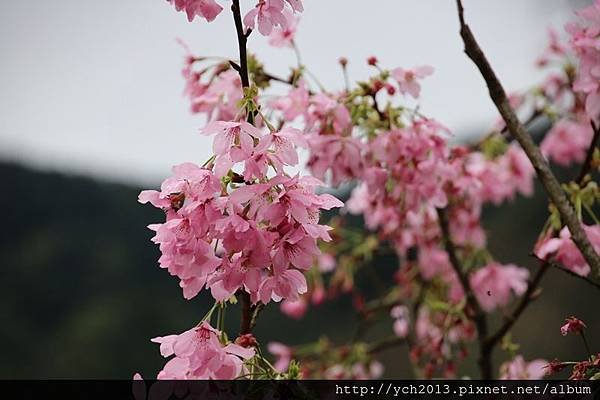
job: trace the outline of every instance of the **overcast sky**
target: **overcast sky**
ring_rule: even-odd
[[[21,161],[39,168],[74,172],[123,181],[150,183],[167,176],[171,165],[186,161],[203,162],[210,154],[210,140],[197,134],[203,120],[188,113],[189,105],[181,95],[183,84],[180,74],[183,51],[174,38],[179,37],[188,42],[196,53],[236,58],[237,52],[233,23],[225,0],[218,0],[227,8],[212,24],[197,20],[192,24],[164,0],[29,0],[31,1],[0,1],[0,158]],[[436,67],[435,75],[426,81],[422,94],[422,111],[444,123],[457,133],[486,128],[496,115],[481,78],[462,51],[454,0],[304,0],[305,9],[297,38],[304,61],[327,87],[340,88],[342,83],[337,58],[345,55],[350,61],[350,78],[363,78],[367,75],[366,56],[375,55],[388,67],[428,64]],[[545,43],[547,26],[552,25],[561,29],[577,2],[566,0],[465,0],[467,19],[507,89],[527,88],[542,77],[533,67],[533,60]],[[249,42],[249,49],[262,58],[269,70],[284,75],[295,60],[292,50],[271,49],[264,38],[253,34]],[[242,5],[247,7],[255,1],[243,0]]]

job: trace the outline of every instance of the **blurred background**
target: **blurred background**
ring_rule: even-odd
[[[174,38],[184,39],[196,54],[237,57],[235,34],[227,9],[212,25],[198,20],[191,24],[164,0],[93,1],[85,0],[0,2],[0,179],[6,191],[0,199],[5,221],[0,234],[0,341],[4,346],[0,362],[0,378],[130,378],[135,371],[152,378],[164,363],[151,337],[184,331],[197,322],[210,306],[206,297],[185,301],[175,280],[157,266],[158,250],[149,240],[152,235],[145,225],[162,220],[160,211],[136,203],[140,189],[157,187],[175,163],[205,161],[211,151],[210,140],[197,134],[204,121],[189,114],[180,73],[184,52]],[[349,58],[350,79],[362,79],[368,74],[365,58],[375,54],[384,67],[434,65],[437,73],[423,84],[422,111],[450,127],[459,141],[483,134],[497,117],[479,74],[462,52],[454,1],[414,0],[351,2],[345,0],[307,1],[297,37],[303,60],[328,88],[341,88],[344,82],[336,60],[341,56]],[[524,89],[542,79],[533,62],[546,42],[546,27],[553,26],[560,30],[574,10],[588,2],[581,0],[464,0],[468,20],[507,89]],[[514,330],[513,340],[521,344],[526,359],[586,356],[578,338],[561,337],[558,330],[564,318],[575,312],[588,323],[592,348],[600,347],[600,323],[597,313],[598,294],[592,289],[553,270],[543,281],[544,293],[527,311]],[[485,226],[490,233],[491,250],[503,261],[536,268],[528,255],[547,214],[545,198],[538,187],[537,196],[485,211]],[[341,298],[296,321],[283,316],[276,307],[268,307],[261,317],[255,333],[264,343],[273,340],[294,344],[315,340],[324,333],[340,343],[352,336],[356,323],[349,298]],[[295,62],[293,51],[270,48],[264,38],[252,35],[249,45],[270,70],[283,76]],[[388,377],[411,376],[403,347],[382,354]],[[379,259],[372,265],[388,281],[395,266],[392,259]],[[374,336],[392,334],[390,320],[375,327]],[[232,331],[237,331],[237,317],[233,312],[228,322]],[[466,364],[461,373],[473,372],[473,365]],[[558,171],[569,178],[573,171]]]

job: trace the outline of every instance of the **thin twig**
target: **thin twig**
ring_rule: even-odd
[[[475,64],[486,82],[490,96],[504,120],[512,136],[518,141],[533,165],[540,180],[552,202],[558,210],[562,220],[568,227],[573,240],[590,266],[596,273],[600,273],[600,257],[594,249],[584,231],[572,206],[541,152],[517,117],[509,102],[506,93],[469,27],[465,22],[464,11],[461,0],[456,0],[460,24],[460,34],[464,43],[464,49],[466,54]]]
[[[252,31],[249,28],[247,32],[244,32],[240,9],[239,0],[232,0],[231,8],[235,24],[238,42],[239,53],[240,61],[239,68],[236,68],[231,62],[232,67],[237,70],[240,76],[242,85],[242,89],[250,87],[247,57],[247,51],[246,46],[248,37]],[[254,115],[252,112],[248,112],[247,118],[248,122],[252,124],[254,120]]]
[[[246,47],[248,38],[251,32],[250,28],[246,33],[244,30],[241,15],[239,0],[232,0],[231,10],[232,12],[237,34],[240,61],[239,65],[230,62],[233,68],[237,70],[241,78],[242,89],[250,87],[247,57],[247,51]],[[239,297],[241,301],[242,313],[240,325],[240,335],[250,333],[257,321],[253,317],[253,309],[249,294],[242,289],[239,292]],[[248,123],[253,123],[254,118],[253,113],[249,112],[247,117]]]

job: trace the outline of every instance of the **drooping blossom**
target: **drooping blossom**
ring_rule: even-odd
[[[575,317],[570,317],[565,320],[565,324],[561,326],[560,331],[562,336],[566,336],[570,333],[577,334],[582,332],[586,328],[586,324],[581,320]]]
[[[548,363],[545,359],[538,359],[527,362],[524,359],[521,355],[518,355],[510,361],[503,363],[500,367],[500,379],[507,380],[536,380],[541,379],[547,374],[545,369]]]
[[[214,0],[166,0],[170,3],[174,5],[177,11],[185,11],[189,22],[192,22],[195,17],[198,16],[203,18],[209,22],[213,21],[216,17],[224,9]]]
[[[208,120],[216,120],[229,121],[233,120],[238,112],[238,103],[242,98],[241,81],[239,75],[236,71],[230,69],[217,71],[212,77],[207,78],[206,82],[201,81],[201,77],[208,74],[202,74],[198,72],[193,72],[186,60],[186,66],[182,72],[186,80],[186,87],[184,93],[189,99],[191,103],[191,112],[205,114]]]
[[[295,12],[302,12],[303,8],[301,0],[259,0],[255,7],[250,10],[245,16],[243,20],[244,24],[247,29],[254,29],[255,25],[258,25],[258,29],[261,34],[266,36],[270,35],[274,28],[277,27],[284,30],[288,28],[289,21],[284,13],[285,11],[286,3]]]
[[[148,227],[157,233],[152,240],[159,245],[162,254],[159,260],[161,267],[167,269],[170,274],[180,278],[180,285],[183,289],[185,298],[192,298],[203,288],[208,276],[215,271],[221,261],[215,254],[210,244],[210,238],[197,240],[206,235],[206,226],[212,222],[221,215],[215,207],[215,200],[220,190],[220,185],[217,178],[209,170],[201,168],[191,163],[184,163],[173,168],[174,176],[164,181],[160,192],[151,190],[141,192],[139,198],[140,203],[150,202],[153,206],[166,210],[167,221],[163,224],[155,224]]]
[[[157,379],[219,379],[228,380],[237,378],[245,372],[244,361],[254,357],[255,351],[251,348],[245,348],[236,344],[223,345],[219,339],[221,332],[213,328],[206,320],[198,326],[180,334],[154,338],[152,341],[160,344],[160,352],[163,357],[169,357],[175,355],[165,365],[158,375]]]
[[[419,98],[421,87],[418,81],[434,73],[433,67],[429,66],[420,66],[409,69],[404,69],[399,67],[391,71],[391,76],[398,82],[400,93],[404,94],[409,93],[414,99]]]
[[[478,301],[483,309],[488,312],[493,310],[498,307],[506,306],[510,301],[512,292],[518,296],[523,294],[527,288],[527,280],[529,276],[529,271],[523,268],[518,267],[512,264],[503,265],[493,262],[474,272],[470,278],[470,285]]]
[[[537,246],[535,253],[540,259],[547,260],[551,257],[566,268],[581,276],[586,276],[592,271],[579,250],[571,239],[571,234],[566,225],[560,232],[558,237],[548,237],[542,240]],[[600,225],[595,225],[591,226],[583,225],[584,230],[596,252],[600,252]]]

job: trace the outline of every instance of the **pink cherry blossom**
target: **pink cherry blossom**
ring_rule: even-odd
[[[596,1],[592,5],[579,11],[577,14],[581,19],[577,22],[567,24],[566,29],[570,36],[570,42],[579,59],[579,67],[577,77],[573,85],[573,89],[583,95],[585,99],[585,108],[588,118],[596,120],[600,114],[600,68],[598,68],[600,61],[600,47],[598,44],[598,33],[600,30],[600,3]]]
[[[308,90],[307,90],[305,81],[300,79],[295,87],[291,88],[289,92],[284,96],[279,97],[270,104],[274,109],[282,111],[284,119],[288,121],[292,121],[297,117],[306,113],[309,106],[310,96]]]
[[[219,120],[226,121],[233,120],[238,113],[238,103],[242,98],[241,81],[239,75],[236,71],[230,69],[219,73],[206,83],[195,85],[201,87],[196,91],[187,93],[191,101],[191,111],[194,113],[205,113],[209,120]]]
[[[214,0],[166,0],[174,5],[177,11],[185,11],[190,22],[197,16],[205,18],[209,22],[213,21],[216,17],[224,9]]]
[[[278,27],[283,30],[288,29],[288,25],[290,21],[287,17],[285,12],[287,9],[285,8],[286,4],[290,7],[293,12],[303,12],[303,6],[301,0],[273,0],[259,0],[255,7],[246,14],[243,20],[244,24],[247,29],[254,29],[256,23],[258,25],[258,29],[261,34],[266,36],[270,35],[274,28]]]
[[[202,131],[203,134],[208,135],[216,134],[213,143],[213,150],[216,156],[215,165],[215,172],[217,177],[223,177],[235,163],[247,160],[251,157],[254,151],[254,141],[262,136],[262,132],[250,124],[244,121],[237,122],[223,121],[215,121],[207,125]]]
[[[511,264],[503,265],[493,262],[473,273],[470,278],[470,285],[478,301],[483,309],[488,312],[498,307],[506,306],[511,298],[511,292],[518,296],[523,294],[527,288],[527,280],[529,276],[529,271]]]
[[[283,14],[287,21],[285,26],[278,26],[274,27],[269,37],[269,45],[276,47],[293,47],[294,43],[294,39],[296,32],[298,23],[298,19],[292,12],[287,9],[284,9]]]
[[[313,175],[319,179],[324,179],[327,171],[331,171],[331,184],[335,186],[359,176],[363,166],[361,153],[363,148],[362,144],[354,138],[334,135],[313,135],[308,140],[311,153],[307,165],[310,169]]]
[[[561,326],[560,331],[562,336],[566,336],[570,333],[576,334],[580,333],[587,327],[585,323],[581,320],[575,317],[570,317],[565,320],[565,325]]]
[[[177,335],[153,338],[152,341],[160,344],[161,356],[168,357],[175,355],[165,365],[158,375],[158,379],[234,379],[242,374],[245,369],[244,362],[255,355],[254,349],[245,348],[235,344],[222,345],[219,339],[221,332],[215,329],[207,322],[202,322],[199,326]]]
[[[552,237],[546,238],[539,243],[535,252],[538,257],[545,260],[552,257],[563,266],[577,274],[583,276],[587,276],[590,272],[590,268],[578,249],[571,239],[571,234],[566,226],[560,232],[558,237]],[[591,226],[583,225],[583,228],[586,233],[596,252],[600,252],[600,225],[595,225]]]
[[[307,148],[308,144],[301,131],[297,129],[289,127],[286,127],[279,131],[273,132],[269,135],[265,136],[266,141],[260,145],[267,147],[272,143],[274,148],[275,155],[286,165],[296,165],[298,162],[298,155],[295,147],[300,147]]]
[[[541,56],[537,59],[536,64],[539,66],[544,66],[553,60],[561,60],[568,52],[568,48],[565,43],[562,42],[557,31],[551,27],[548,30],[549,43],[547,47]]]
[[[283,313],[289,317],[295,319],[301,319],[306,313],[308,305],[305,299],[302,297],[297,300],[293,301],[287,300],[281,302],[280,308]]]
[[[286,29],[288,21],[283,13],[285,4],[283,0],[259,0],[256,6],[245,15],[243,22],[247,29],[254,29],[256,22],[258,25],[258,29],[261,34],[267,36],[271,34],[274,26],[278,26],[282,29]]]
[[[500,367],[500,379],[507,380],[535,380],[542,379],[546,374],[545,366],[549,363],[543,359],[538,359],[527,362],[524,359],[521,355],[517,355],[513,360],[503,363]]]
[[[433,67],[429,66],[420,66],[410,69],[397,68],[391,71],[391,76],[398,82],[400,93],[404,94],[408,93],[415,99],[419,97],[421,88],[418,80],[422,79],[434,73]]]
[[[585,158],[587,150],[590,145],[593,134],[593,131],[589,121],[582,123],[575,121],[564,119],[556,123],[546,135],[540,146],[542,153],[560,165],[567,166],[574,162],[582,162]]]
[[[325,273],[330,272],[334,270],[336,266],[336,260],[334,256],[330,254],[326,253],[321,253],[317,258],[317,265],[319,269],[322,273]]]

